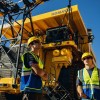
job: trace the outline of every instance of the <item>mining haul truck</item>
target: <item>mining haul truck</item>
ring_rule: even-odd
[[[95,62],[95,57],[93,53],[93,51],[91,47],[91,43],[93,39],[93,35],[92,34],[91,29],[87,29],[84,23],[77,5],[70,6],[52,11],[40,14],[35,16],[31,16],[29,12],[30,8],[26,6],[27,10],[22,10],[23,12],[23,18],[20,20],[13,20],[13,16],[17,15],[19,12],[18,8],[14,13],[15,15],[11,15],[10,11],[5,14],[4,13],[0,13],[0,18],[1,23],[0,27],[0,100],[21,100],[22,98],[22,94],[20,91],[20,79],[22,64],[20,57],[23,53],[28,51],[29,49],[27,45],[27,40],[32,36],[36,36],[41,39],[42,47],[40,56],[44,64],[44,70],[50,75],[49,80],[50,81],[43,81],[43,94],[45,99],[42,100],[78,100],[77,96],[76,87],[75,88],[76,81],[77,71],[83,68],[83,64],[81,60],[81,55],[85,52],[87,51],[92,53],[94,57],[94,64]],[[64,80],[65,84],[68,84],[67,87],[64,87],[61,82],[62,82],[62,78]],[[61,75],[62,71],[66,66],[66,71],[63,72],[63,75]],[[24,13],[27,11],[29,13]]]

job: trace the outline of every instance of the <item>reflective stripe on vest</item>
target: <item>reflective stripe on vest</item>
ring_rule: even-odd
[[[21,73],[21,76],[26,76],[31,74],[31,71],[25,71]]]
[[[39,89],[35,88],[25,87],[25,89],[37,90],[41,90],[42,88],[42,87]]]
[[[91,88],[91,85],[89,84],[88,85],[81,87],[84,88],[82,89]],[[97,84],[97,87],[96,85],[92,85],[92,87],[96,89],[100,89],[100,88]]]

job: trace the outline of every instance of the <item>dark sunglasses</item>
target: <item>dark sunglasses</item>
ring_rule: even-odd
[[[37,43],[38,43],[39,45],[40,41],[34,41],[29,44],[33,45]]]
[[[92,57],[91,56],[83,58],[83,60],[90,59],[92,59]]]

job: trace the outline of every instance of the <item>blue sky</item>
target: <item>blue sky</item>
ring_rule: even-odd
[[[86,27],[92,29],[92,32],[95,37],[94,42],[93,40],[92,46],[94,53],[96,56],[97,61],[97,65],[100,69],[100,49],[99,45],[100,47],[100,41],[99,43],[100,37],[99,33],[100,31],[100,0],[70,0],[72,1],[72,5],[76,5],[77,4],[79,8],[80,13],[82,17]],[[50,11],[64,7],[67,7],[68,5],[68,0],[49,0],[49,1],[44,3],[44,4],[39,5],[39,6],[31,12],[35,15]],[[19,1],[17,0],[12,0],[15,1]]]

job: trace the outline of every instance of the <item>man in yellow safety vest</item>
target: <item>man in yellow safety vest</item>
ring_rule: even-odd
[[[82,56],[82,60],[84,63],[85,67],[79,71],[78,72],[77,87],[77,89],[78,93],[82,100],[100,100],[100,69],[99,69],[94,65],[93,61],[93,57],[91,53],[87,52],[85,52],[85,54],[84,52]]]
[[[23,98],[22,100],[42,100],[42,82],[41,77],[45,79],[46,81],[48,78],[48,76],[46,72],[44,71],[43,70],[43,65],[42,61],[41,61],[39,56],[40,54],[41,43],[39,39],[40,38],[38,38],[34,36],[30,38],[29,37],[28,43],[27,43],[31,50],[32,51],[27,52],[22,55],[23,66],[22,68],[21,79],[20,86],[20,90],[24,93]]]

